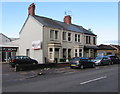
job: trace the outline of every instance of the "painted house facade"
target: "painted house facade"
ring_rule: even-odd
[[[58,59],[77,57],[95,57],[96,55],[97,45],[96,47],[97,38],[96,40],[97,36],[92,32],[87,30],[81,26],[73,24],[72,25],[71,19],[72,19],[70,15],[65,16],[63,22],[40,16],[36,15],[35,14],[35,6],[33,2],[29,7],[28,10],[28,14],[29,14],[19,34],[19,55],[25,55],[35,59],[40,63],[45,63],[49,62],[53,63],[56,61],[54,60],[60,58]]]

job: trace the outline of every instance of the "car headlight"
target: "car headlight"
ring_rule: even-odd
[[[79,61],[76,61],[76,64],[79,65]]]
[[[99,60],[94,63],[100,63],[101,60]]]

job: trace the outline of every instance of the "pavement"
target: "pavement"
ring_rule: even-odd
[[[71,68],[67,66],[61,67],[61,66],[54,68],[45,68],[41,69],[41,68],[38,69],[28,70],[15,72],[15,68],[11,68],[8,64],[3,64],[2,66],[3,70],[3,74],[13,73],[14,76],[14,74],[17,75],[15,74],[23,76],[25,78],[31,78],[32,76],[32,78],[40,75],[51,74],[58,74],[62,73],[75,72],[75,70],[69,69]]]

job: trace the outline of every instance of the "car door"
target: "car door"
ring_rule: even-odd
[[[16,56],[16,61],[17,63],[15,64],[22,64],[23,63],[22,56]]]
[[[25,56],[24,59],[24,64],[31,64],[31,61],[29,57]]]
[[[110,63],[108,58],[107,57],[103,57],[103,61],[102,59],[103,64],[109,64]]]
[[[116,63],[119,64],[119,59],[116,55],[115,57]]]
[[[84,58],[82,60],[82,65],[83,63],[84,67],[88,67],[89,66],[88,59]]]

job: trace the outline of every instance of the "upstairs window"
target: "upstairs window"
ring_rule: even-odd
[[[58,37],[58,31],[55,31],[55,38],[57,41]]]
[[[77,42],[77,34],[75,34],[75,42]]]
[[[86,36],[86,44],[90,44],[91,42],[91,37],[90,36]]]
[[[63,40],[66,40],[66,32],[62,32],[64,33],[62,34]]]
[[[54,30],[50,30],[50,40],[54,40]]]
[[[72,41],[71,38],[71,33],[68,33],[68,41]]]
[[[96,39],[97,38],[93,37],[93,45],[96,45]]]
[[[50,40],[58,40],[59,38],[59,32],[56,30],[50,30]]]
[[[78,42],[80,42],[80,35],[78,35]]]
[[[75,34],[75,42],[80,42],[80,34]]]
[[[91,44],[91,37],[89,35],[89,44]]]

